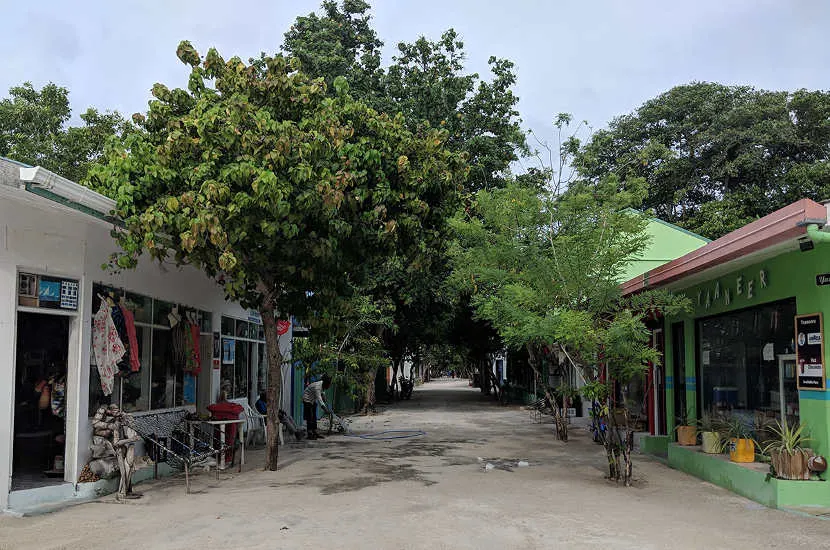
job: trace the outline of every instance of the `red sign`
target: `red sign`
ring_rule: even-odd
[[[290,321],[284,320],[278,320],[277,323],[277,329],[278,335],[283,335],[287,333],[291,325]]]

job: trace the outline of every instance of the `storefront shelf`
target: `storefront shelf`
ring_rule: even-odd
[[[762,463],[739,464],[730,461],[727,455],[713,455],[703,453],[699,447],[684,447],[671,442],[668,446],[668,466],[690,474],[772,508],[813,507],[830,507],[830,484],[823,481],[797,481],[768,478],[769,465]]]

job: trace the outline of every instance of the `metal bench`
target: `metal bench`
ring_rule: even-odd
[[[173,469],[185,471],[186,493],[190,493],[190,473],[193,467],[208,464],[211,458],[219,464],[219,455],[231,449],[230,445],[218,441],[211,432],[204,431],[198,423],[187,422],[191,412],[184,409],[137,415],[125,415],[128,426],[141,436],[144,441],[150,456],[154,461],[154,477],[158,479],[158,462],[165,462]],[[217,467],[217,480],[219,475],[219,468]]]

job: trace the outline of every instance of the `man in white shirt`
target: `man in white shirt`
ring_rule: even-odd
[[[331,378],[328,374],[324,374],[321,380],[310,383],[305,389],[302,396],[304,415],[304,419],[307,423],[308,439],[312,440],[317,439],[324,438],[317,433],[317,425],[316,408],[318,403],[325,408],[327,407],[323,393],[326,390],[331,386]]]

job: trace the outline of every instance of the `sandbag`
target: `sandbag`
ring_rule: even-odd
[[[90,469],[94,474],[103,479],[107,479],[115,477],[119,475],[119,471],[117,459],[114,457],[104,457],[106,458],[101,458],[90,461],[89,465]]]

